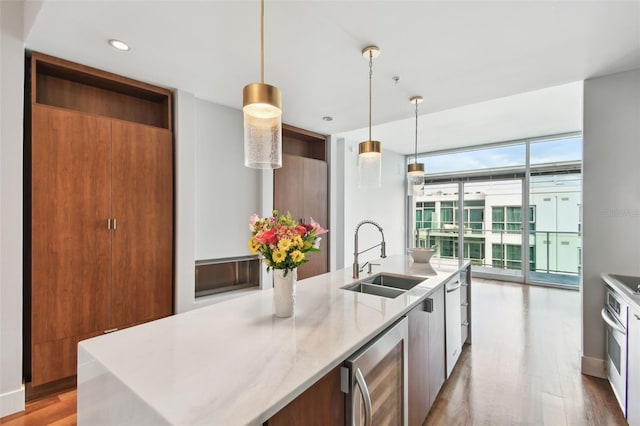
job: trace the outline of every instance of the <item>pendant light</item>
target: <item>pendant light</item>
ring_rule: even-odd
[[[424,163],[418,163],[417,158],[418,129],[418,104],[424,100],[421,96],[415,96],[410,98],[410,102],[415,105],[415,140],[414,159],[414,163],[408,164],[408,176],[409,182],[413,185],[417,185],[422,183],[424,175]]]
[[[380,141],[376,141],[371,139],[372,95],[372,69],[373,59],[379,55],[380,49],[376,46],[367,46],[362,51],[362,55],[369,60],[369,135],[368,140],[359,143],[358,171],[360,187],[381,187],[381,145]]]
[[[245,166],[258,169],[274,169],[282,167],[282,126],[281,121],[282,111],[280,90],[276,87],[264,83],[264,0],[261,0],[261,25],[260,29],[261,79],[260,83],[252,83],[245,86],[243,90],[244,136],[244,150]]]

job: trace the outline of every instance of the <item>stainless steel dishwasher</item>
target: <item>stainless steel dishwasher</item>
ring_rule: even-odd
[[[404,317],[376,337],[347,360],[341,371],[341,389],[346,395],[346,403],[347,425],[362,425],[366,426],[379,425],[408,425],[408,399],[407,363],[408,319]]]

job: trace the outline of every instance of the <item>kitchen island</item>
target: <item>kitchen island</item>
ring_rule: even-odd
[[[344,290],[340,288],[354,281],[351,267],[300,281],[297,286],[295,314],[292,318],[276,318],[273,314],[273,290],[260,291],[220,303],[80,342],[78,349],[78,421],[80,425],[115,424],[162,424],[191,425],[262,424],[318,380],[391,324],[421,302],[461,269],[457,262],[435,259],[429,264],[414,263],[409,256],[392,256],[379,262],[373,271],[424,277],[424,281],[405,293],[393,299]]]

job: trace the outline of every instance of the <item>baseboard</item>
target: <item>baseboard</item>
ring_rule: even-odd
[[[20,389],[5,393],[0,395],[0,417],[4,417],[17,412],[24,411],[25,409],[25,389],[23,385]]]
[[[593,358],[582,355],[581,358],[581,372],[584,374],[600,378],[607,379],[605,360],[601,359]]]

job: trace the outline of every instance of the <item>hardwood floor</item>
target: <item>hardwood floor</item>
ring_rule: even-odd
[[[627,425],[607,381],[580,374],[580,293],[573,291],[519,285],[487,280],[473,279],[473,345],[465,347],[450,379],[445,383],[424,425],[551,425],[555,426],[568,425]],[[61,394],[28,403],[26,411],[1,419],[0,423],[12,426],[25,425],[76,425],[76,391],[69,391]]]
[[[450,379],[444,384],[424,425],[614,425],[627,425],[607,381],[580,374],[581,312],[580,292],[515,284],[486,280],[474,279],[472,294],[472,319],[473,341],[471,346],[466,345]]]
[[[77,424],[76,415],[76,390],[72,390],[56,395],[47,397],[33,401],[27,403],[26,408],[24,412],[14,414],[0,419],[0,424],[10,426],[42,426],[46,425],[63,426],[74,426]]]

